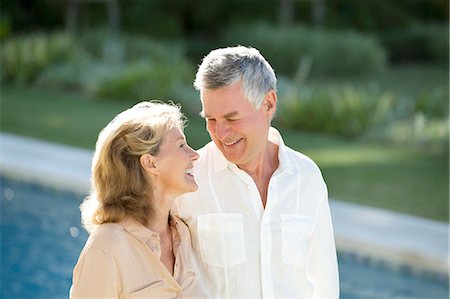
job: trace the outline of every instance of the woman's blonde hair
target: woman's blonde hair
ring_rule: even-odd
[[[157,101],[148,101],[139,103],[117,115],[99,134],[93,159],[92,164],[91,191],[81,206],[83,226],[89,231],[97,224],[112,222],[119,222],[127,217],[131,217],[143,224],[146,225],[152,214],[152,201],[153,191],[151,183],[144,173],[140,163],[140,156],[149,153],[153,155],[158,153],[160,145],[167,131],[174,127],[178,127],[183,130],[185,125],[185,119],[178,106]]]

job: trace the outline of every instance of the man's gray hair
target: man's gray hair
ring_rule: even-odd
[[[242,89],[248,100],[255,108],[259,109],[262,104],[266,94],[271,90],[277,91],[277,80],[273,69],[270,65],[257,49],[249,47],[240,46],[232,47],[222,48],[211,51],[203,60],[197,71],[194,87],[198,90],[207,89],[215,89],[232,85],[242,79]]]

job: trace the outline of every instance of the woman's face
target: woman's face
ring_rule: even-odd
[[[198,187],[194,179],[193,172],[193,162],[198,159],[199,155],[187,144],[184,134],[179,128],[175,127],[167,132],[162,141],[158,154],[156,155],[154,164],[158,174],[157,180],[161,185],[161,190],[166,193],[176,196],[183,194],[183,193],[196,191]]]

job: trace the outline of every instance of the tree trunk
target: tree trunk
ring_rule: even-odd
[[[119,7],[118,0],[108,0],[107,4],[108,14],[108,18],[109,28],[112,34],[116,34],[118,32],[120,23],[120,12]]]
[[[312,0],[312,13],[313,23],[316,28],[320,28],[323,27],[324,23],[326,6],[325,5],[325,0]]]
[[[73,34],[77,31],[77,20],[78,16],[79,4],[77,0],[68,0],[66,8],[66,20],[65,18],[66,26],[66,31]]]
[[[281,25],[284,26],[289,26],[293,24],[294,20],[294,5],[293,0],[280,0],[280,7],[279,20]]]

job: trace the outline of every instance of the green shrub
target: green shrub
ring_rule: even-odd
[[[16,37],[8,39],[2,42],[1,51],[1,77],[3,81],[23,84],[33,82],[42,71],[49,67],[65,61],[69,61],[74,57],[79,54],[70,35],[63,33],[54,33],[50,34],[34,34]]]
[[[351,85],[325,85],[312,87],[299,80],[297,75],[295,82],[281,77],[279,81],[279,88],[278,115],[274,120],[280,125],[305,131],[316,132],[323,132],[344,137],[359,138],[405,145],[440,153],[448,151],[449,135],[448,85],[428,90],[414,97],[398,96],[387,91],[381,92],[376,86],[368,87],[355,87]]]
[[[191,86],[194,75],[193,67],[185,57],[185,49],[181,43],[156,41],[143,36],[121,34],[113,40],[108,39],[106,35],[101,36],[102,32],[94,31],[93,36],[98,38],[89,39],[89,35],[86,35],[82,42],[93,56],[101,60],[85,77],[84,81],[88,92],[95,96],[119,98],[144,99],[154,98],[169,99],[178,94],[177,89],[187,85]],[[110,56],[106,50],[101,54],[100,49],[109,49]],[[110,50],[116,46],[117,50]]]
[[[407,28],[394,30],[393,30],[381,35],[381,39],[389,54],[389,58],[393,63],[414,62],[430,62],[440,64],[447,67],[449,60],[449,29],[448,24],[415,24]]]
[[[317,33],[316,41],[313,45],[312,53],[310,55],[314,58],[313,70],[320,74],[331,75],[348,75],[353,76],[358,75],[375,73],[384,69],[386,64],[384,51],[375,39],[352,32],[346,32],[342,33],[334,32],[322,33]]]
[[[162,62],[147,60],[113,67],[106,67],[106,71],[101,74],[97,71],[97,79],[89,80],[87,90],[94,96],[118,98],[131,99],[148,99],[153,98],[166,99],[170,99],[177,95],[176,90],[178,87],[190,84],[194,75],[191,66],[183,60],[173,61],[173,65]]]
[[[448,117],[449,113],[449,95],[448,84],[447,86],[443,86],[429,90],[423,92],[419,94],[414,102],[415,103],[414,110],[415,113],[419,113],[424,115],[428,118],[443,118]]]
[[[448,68],[449,60],[449,23],[441,25],[429,25],[428,31],[429,33],[429,49],[431,53],[432,61]]]
[[[448,153],[449,141],[449,118],[437,119],[429,118],[420,112],[408,118],[394,121],[387,127],[383,133],[383,137],[377,139],[381,139],[391,143],[408,145],[432,152],[444,153]]]
[[[103,61],[124,62],[130,62],[148,59],[159,61],[171,62],[174,59],[185,56],[186,49],[183,43],[179,41],[174,41],[170,42],[152,39],[146,36],[124,33],[112,36],[106,29],[94,29],[80,33],[78,39],[80,44],[94,59]]]
[[[374,126],[387,122],[391,117],[391,112],[395,103],[395,98],[389,93],[382,93],[364,88],[356,88],[352,86],[329,86],[322,88],[312,88],[305,86],[290,86],[285,94],[280,93],[277,122],[288,127],[296,128],[307,131],[318,131],[353,138],[362,136]],[[290,84],[283,83],[285,86]]]
[[[139,36],[122,34],[113,38],[106,31],[94,30],[89,32],[81,34],[77,40],[77,45],[83,49],[85,54],[78,59],[54,65],[46,69],[39,77],[38,84],[49,87],[64,89],[74,89],[82,91],[94,96],[107,97],[111,98],[136,100],[136,98],[157,98],[168,99],[175,96],[180,96],[180,90],[187,86],[191,88],[194,75],[193,67],[185,57],[183,45],[176,43],[169,43],[161,42]]]
[[[279,74],[294,75],[301,60],[306,57],[312,61],[311,71],[313,75],[356,75],[377,72],[385,68],[385,55],[383,49],[373,37],[352,32],[340,32],[324,31],[300,27],[279,27],[269,26],[263,23],[248,25],[240,25],[229,28],[225,33],[223,38],[224,44],[232,45],[239,44],[258,48]]]

